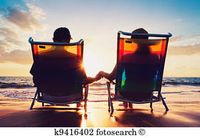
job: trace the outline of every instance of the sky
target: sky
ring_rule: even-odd
[[[55,29],[59,27],[67,27],[70,29],[72,37],[72,41],[77,41],[80,39],[84,39],[84,65],[88,76],[94,76],[100,70],[111,72],[116,62],[117,36],[117,32],[121,30],[123,31],[130,32],[138,28],[144,28],[150,33],[172,33],[173,37],[169,40],[169,47],[166,59],[164,77],[200,77],[200,4],[200,0],[165,0],[167,1],[156,0],[73,0],[0,0],[0,76],[30,76],[29,71],[33,61],[28,38],[32,36],[35,41],[52,41],[52,35]]]

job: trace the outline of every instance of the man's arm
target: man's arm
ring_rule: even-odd
[[[88,76],[84,82],[84,84],[88,84],[93,83],[93,82],[99,80],[97,78],[89,77]]]

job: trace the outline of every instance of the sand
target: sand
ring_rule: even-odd
[[[83,108],[79,109],[76,109],[74,104],[70,105],[69,107],[65,106],[48,106],[42,107],[41,103],[36,103],[33,110],[28,110],[32,100],[22,100],[9,98],[1,96],[0,99],[0,126],[3,127],[191,127],[200,126],[200,92],[190,92],[182,94],[181,93],[166,95],[166,101],[170,110],[166,113],[161,101],[153,104],[154,111],[152,113],[148,104],[133,104],[134,109],[125,109],[121,106],[119,106],[120,102],[114,102],[115,111],[111,117],[107,109],[107,102],[93,102],[91,99],[88,103],[87,110],[85,113]]]

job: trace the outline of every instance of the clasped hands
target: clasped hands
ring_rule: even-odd
[[[100,71],[95,77],[95,81],[97,81],[104,77],[105,78],[107,78],[108,75],[109,74],[103,71]]]

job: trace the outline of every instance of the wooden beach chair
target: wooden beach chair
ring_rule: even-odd
[[[114,109],[113,105],[113,101],[119,101],[132,103],[139,104],[150,103],[150,107],[153,112],[152,102],[162,101],[163,104],[167,112],[169,110],[161,92],[163,75],[165,60],[166,56],[169,37],[171,37],[171,34],[152,34],[130,33],[119,31],[117,41],[117,70],[116,79],[114,83],[115,85],[115,94],[111,96],[110,86],[112,82],[107,82],[108,94],[108,108],[109,112],[113,113]],[[142,56],[138,55],[136,51],[139,46],[142,47],[143,45],[148,46],[151,53],[157,60],[149,59],[145,59],[149,56]],[[131,39],[131,35],[140,36],[148,36],[149,39]],[[143,91],[146,90],[146,93]]]
[[[79,74],[77,74],[71,69],[70,68],[74,62],[75,61],[80,61],[80,63],[82,63],[83,57],[83,53],[84,43],[82,39],[79,41],[74,43],[48,42],[37,42],[32,40],[34,39],[30,38],[29,39],[29,43],[31,44],[33,59],[34,64],[37,64],[38,68],[37,69],[37,73],[40,74],[41,80],[36,86],[37,88],[33,99],[30,107],[30,111],[33,108],[35,101],[40,102],[41,102],[43,107],[45,103],[52,105],[65,105],[75,103],[84,102],[84,109],[86,110],[87,105],[88,89],[88,85],[83,85],[81,81],[79,79]],[[61,75],[60,70],[68,70],[67,74],[62,74]],[[64,92],[64,94],[60,95],[60,91]],[[68,78],[69,75],[73,75],[73,76]],[[47,79],[42,79],[42,77],[46,78],[47,76]],[[70,66],[64,66],[68,64]],[[60,79],[64,79],[62,80],[60,82]],[[73,61],[69,61],[72,60],[73,58]]]

